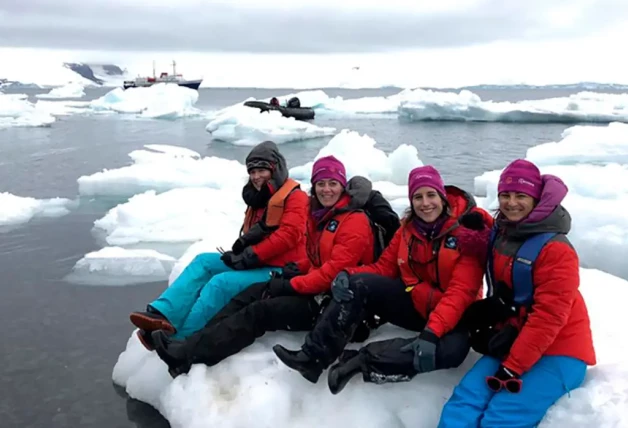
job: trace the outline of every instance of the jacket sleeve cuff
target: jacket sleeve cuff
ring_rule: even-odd
[[[433,321],[428,321],[428,322],[425,329],[423,330],[429,330],[439,339],[443,336],[444,332],[443,330],[444,330],[441,325],[439,325]]]
[[[502,364],[502,366],[520,376],[521,376],[528,370],[525,370],[514,362],[511,357],[507,357],[507,358]]]
[[[439,337],[428,327],[426,327],[419,335],[419,339],[424,340],[428,342],[433,343],[435,344],[439,342]]]

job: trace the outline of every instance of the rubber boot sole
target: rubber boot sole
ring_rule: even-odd
[[[141,330],[137,330],[136,334],[141,344],[149,351],[153,351],[154,349],[154,345],[152,342],[152,337],[150,343],[145,336],[145,334],[151,335],[145,331],[143,335]]]
[[[157,330],[163,330],[175,334],[176,330],[171,323],[164,319],[160,319],[147,316],[143,315],[139,313],[132,313],[130,316],[130,320],[133,325],[140,329],[145,331],[150,332]]]

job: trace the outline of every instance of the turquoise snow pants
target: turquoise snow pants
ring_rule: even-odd
[[[587,366],[583,361],[574,358],[561,356],[544,356],[526,373],[522,376],[523,386],[517,395],[504,390],[495,393],[489,389],[485,382],[485,377],[494,375],[501,362],[493,357],[483,356],[463,378],[444,407],[441,416],[438,428],[532,428],[539,424],[550,407],[565,394],[581,385],[584,379]]]
[[[199,330],[235,296],[252,284],[269,280],[272,271],[282,271],[278,268],[266,267],[249,270],[234,270],[224,264],[220,259],[221,253],[203,253],[196,256],[173,283],[154,301],[149,305],[164,315],[177,330],[175,337],[184,338]]]

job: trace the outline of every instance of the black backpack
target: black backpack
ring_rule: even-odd
[[[366,214],[369,219],[374,237],[374,262],[377,261],[385,249],[389,244],[400,226],[400,220],[398,215],[392,208],[390,204],[382,195],[379,191],[374,190],[370,192],[368,200],[362,209]]]

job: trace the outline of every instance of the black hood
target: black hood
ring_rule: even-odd
[[[279,189],[284,184],[288,177],[288,170],[286,161],[275,143],[271,141],[265,141],[254,147],[246,158],[246,164],[253,163],[257,161],[262,161],[270,163],[273,167],[271,183],[275,191]]]

